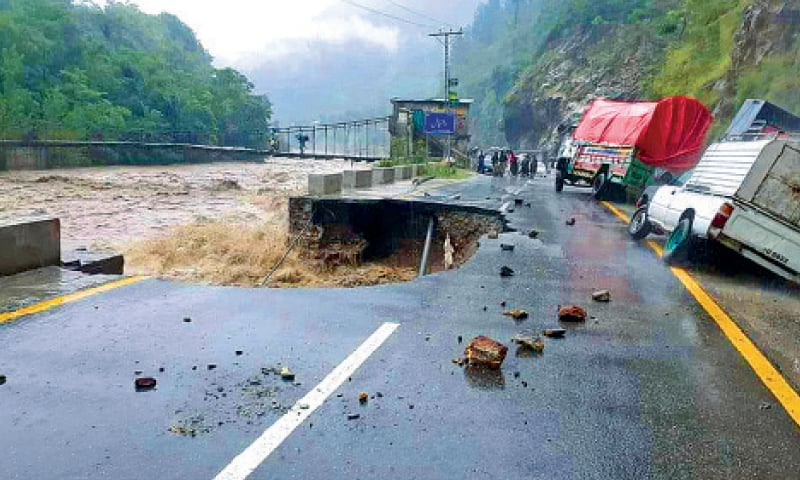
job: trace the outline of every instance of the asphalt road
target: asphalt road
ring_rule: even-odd
[[[11,479],[157,478],[162,479],[211,479],[329,373],[385,321],[401,324],[394,334],[251,474],[252,479],[482,478],[613,479],[752,478],[797,479],[800,471],[800,431],[706,314],[648,248],[628,240],[624,225],[579,189],[553,194],[549,180],[532,184],[484,177],[442,191],[442,195],[461,193],[461,201],[499,207],[514,191],[532,207],[518,206],[507,218],[522,233],[508,232],[498,240],[483,239],[475,257],[462,268],[400,285],[353,289],[268,290],[192,286],[149,280],[0,326],[0,372],[9,378],[0,388],[0,477]],[[542,356],[528,357],[507,342],[517,332],[558,326],[557,306],[574,303],[587,307],[591,317],[585,324],[567,325],[566,339],[548,340]],[[465,369],[450,362],[475,335],[489,335],[510,345],[508,358],[499,372]],[[137,371],[158,378],[157,390],[137,393],[132,386]],[[532,317],[519,323],[502,315],[501,302],[530,311]],[[298,376],[291,383],[261,369],[288,364]],[[590,293],[597,288],[612,290],[611,303],[592,303]],[[515,277],[501,279],[497,272],[504,264],[516,270]],[[361,390],[376,396],[363,406],[356,399]],[[500,242],[516,244],[514,252],[500,252]],[[531,227],[541,231],[536,241],[524,235]]]

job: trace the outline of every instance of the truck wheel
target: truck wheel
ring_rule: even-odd
[[[671,265],[685,261],[688,256],[689,251],[691,247],[692,218],[685,217],[680,220],[678,224],[672,232],[667,241],[664,248],[663,259],[665,263]]]
[[[599,200],[604,198],[607,188],[607,178],[605,173],[598,173],[595,177],[592,183],[592,189],[594,198]]]
[[[559,169],[556,173],[555,182],[555,191],[558,192],[562,192],[564,187],[564,176],[563,171]]]
[[[632,217],[628,226],[628,232],[631,237],[637,240],[645,238],[652,230],[652,226],[647,216],[647,205],[636,210],[636,211]]]

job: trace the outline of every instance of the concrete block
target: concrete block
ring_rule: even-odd
[[[61,262],[60,237],[60,221],[56,219],[43,219],[25,223],[0,225],[0,275],[10,275],[38,268],[50,266],[59,266]]]
[[[65,258],[62,263],[62,266],[67,269],[93,275],[101,274],[108,275],[122,275],[124,272],[124,259],[123,255],[112,252],[99,252],[75,251],[70,253],[65,254]]]
[[[377,168],[373,168],[372,172],[373,174],[373,186],[393,183],[395,179],[395,167],[379,167]]]
[[[352,189],[369,188],[372,186],[373,174],[371,170],[345,170],[343,173],[343,189]]]
[[[340,193],[342,189],[343,177],[342,173],[336,174],[310,174],[308,178],[308,189],[310,195],[328,195]]]
[[[406,180],[412,178],[412,167],[409,165],[405,165],[403,166],[399,166],[395,167],[395,180]]]

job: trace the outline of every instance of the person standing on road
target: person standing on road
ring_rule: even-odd
[[[510,170],[510,174],[515,177],[518,175],[518,167],[519,165],[518,158],[513,150],[509,150],[507,157]]]
[[[485,170],[485,156],[482,150],[481,150],[478,156],[478,165],[477,170],[479,174],[483,174]]]

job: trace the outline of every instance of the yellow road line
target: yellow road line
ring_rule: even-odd
[[[78,301],[97,294],[140,282],[149,277],[143,277],[130,277],[115,281],[110,282],[99,286],[90,288],[73,293],[53,298],[9,312],[0,313],[0,324],[6,323],[17,319],[24,316],[40,313],[61,305]]]
[[[744,358],[764,384],[780,403],[797,425],[800,426],[800,395],[792,388],[788,382],[766,357],[733,320],[701,285],[698,281],[683,268],[671,267],[671,271],[715,322],[731,343]],[[600,202],[612,213],[625,223],[629,223],[629,218],[615,206],[608,202]],[[652,240],[646,243],[659,257],[663,256],[663,248]]]

